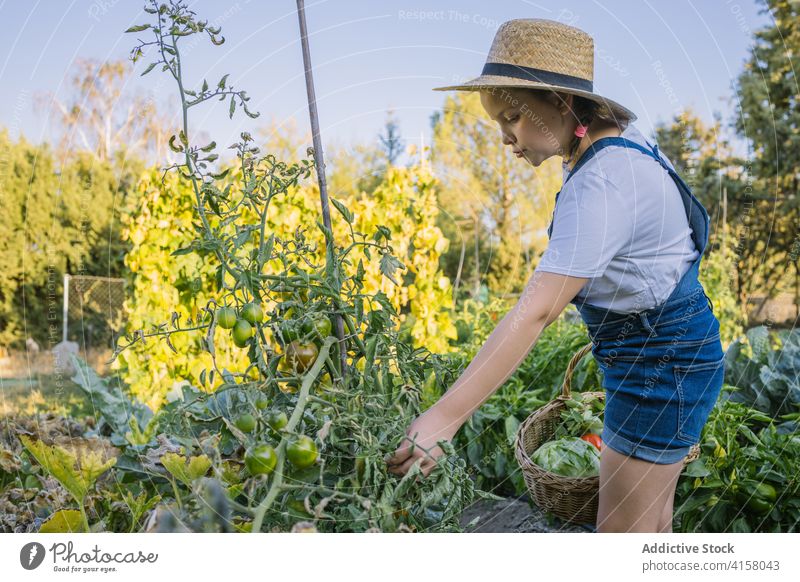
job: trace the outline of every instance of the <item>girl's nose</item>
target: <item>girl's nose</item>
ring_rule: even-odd
[[[501,132],[502,136],[502,143],[505,145],[509,145],[515,143],[515,140],[506,133],[505,132]]]

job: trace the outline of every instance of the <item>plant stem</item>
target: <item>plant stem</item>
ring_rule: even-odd
[[[84,530],[87,534],[90,531],[87,514],[86,514],[83,501],[82,499],[79,503],[80,510],[82,518]]]
[[[336,340],[333,336],[329,336],[324,341],[317,358],[303,381],[298,396],[297,403],[287,425],[284,429],[284,434],[277,448],[278,459],[273,479],[267,494],[255,509],[251,532],[255,533],[259,532],[266,512],[274,501],[278,494],[282,485],[285,451],[289,436],[294,432],[302,417],[309,395],[311,387],[323,368],[325,361],[328,357],[331,346]]]

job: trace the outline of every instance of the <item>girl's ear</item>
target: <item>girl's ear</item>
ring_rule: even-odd
[[[572,110],[573,103],[574,99],[574,95],[567,93],[559,93],[560,98],[558,103],[559,111],[562,116],[568,115]]]

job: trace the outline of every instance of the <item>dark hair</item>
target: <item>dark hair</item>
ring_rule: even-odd
[[[624,130],[630,122],[631,118],[620,113],[613,112],[606,106],[598,102],[585,97],[573,94],[572,109],[574,116],[581,125],[589,125],[593,119],[599,119],[616,125],[620,130]],[[543,98],[555,105],[561,104],[563,98],[556,91],[531,89]],[[573,135],[565,151],[566,159],[572,159],[578,148],[581,138]]]

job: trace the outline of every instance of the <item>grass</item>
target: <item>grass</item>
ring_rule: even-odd
[[[8,415],[15,416],[51,412],[61,415],[79,418],[93,415],[91,404],[80,387],[69,379],[61,375],[34,374],[28,377],[18,378],[0,378],[0,417]]]

